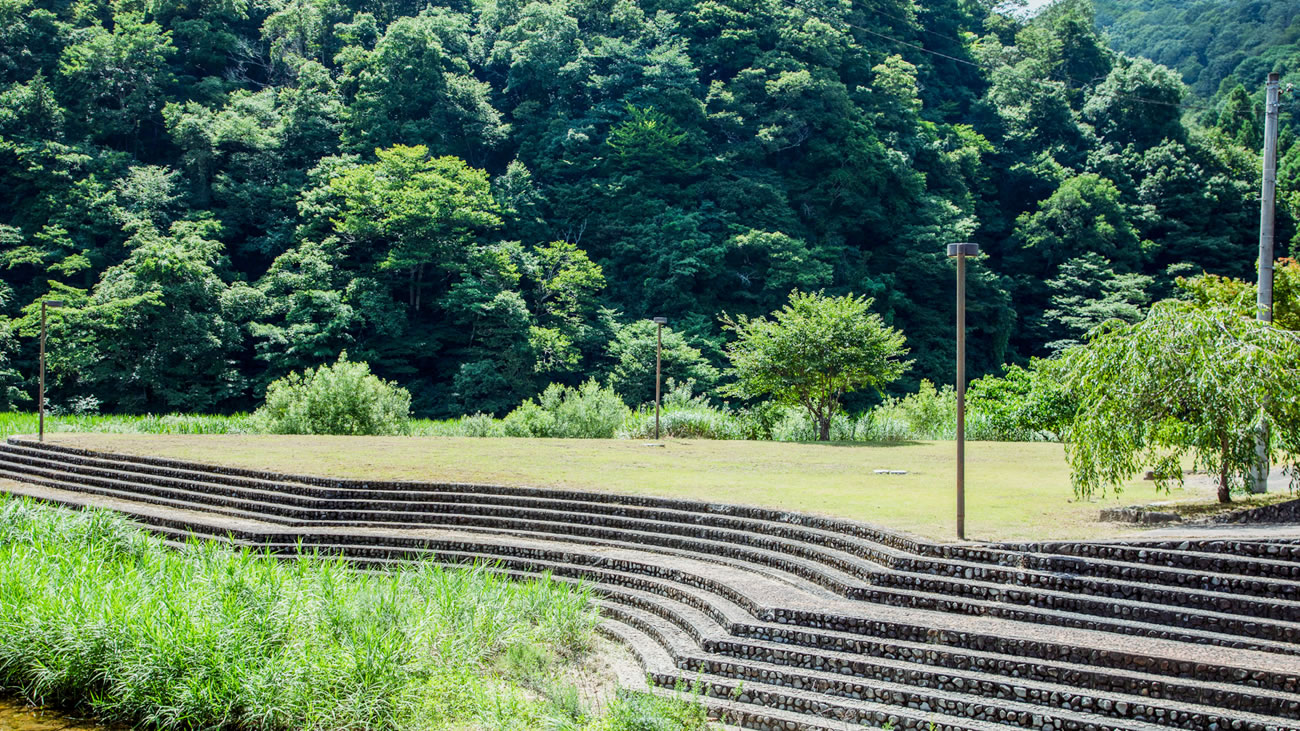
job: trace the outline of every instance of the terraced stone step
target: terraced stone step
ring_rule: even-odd
[[[477,501],[495,495],[510,499],[529,498],[567,502],[565,509],[579,511],[639,508],[653,508],[678,511],[698,516],[697,521],[714,517],[744,518],[802,531],[792,537],[820,541],[828,537],[859,539],[844,550],[887,548],[893,552],[863,556],[888,564],[892,560],[936,560],[914,567],[918,572],[942,573],[951,561],[1024,570],[1025,551],[1053,552],[1052,546],[1063,548],[1100,544],[1000,544],[992,546],[928,543],[860,523],[745,506],[709,504],[696,501],[547,489],[420,482],[377,483],[368,481],[271,473],[219,465],[209,465],[156,457],[111,454],[35,442],[29,438],[11,437],[6,446],[49,455],[53,453],[77,459],[110,460],[140,468],[158,469],[163,473],[200,469],[207,479],[255,480],[291,491],[325,489],[344,494],[362,489],[375,494],[401,495],[429,491],[447,494],[471,493]],[[1220,549],[1248,555],[1260,542],[1200,542],[1216,553],[1201,554],[1211,559],[1223,559]],[[1183,567],[1232,575],[1234,570],[1218,572],[1207,566],[1190,564]],[[1300,545],[1292,545],[1294,558],[1300,562]],[[1139,569],[1144,563],[1137,559],[1130,561]],[[1276,578],[1294,578],[1289,572]],[[1165,545],[1154,541],[1150,546]]]
[[[715,712],[720,712],[726,722],[753,729],[797,729],[801,731],[839,731],[864,725],[902,729],[933,729],[937,731],[1005,731],[1009,726],[952,717],[946,715],[863,701],[829,699],[824,694],[803,690],[793,690],[758,682],[740,682],[719,677],[684,673],[655,637],[622,621],[605,625],[605,633],[631,648],[654,683],[664,687],[694,686]],[[724,700],[728,705],[715,705],[717,700]]]
[[[599,532],[585,526],[647,527],[654,536],[706,532],[714,540],[755,545],[787,554],[812,556],[876,585],[989,598],[993,601],[1063,609],[1103,616],[1116,613],[1139,620],[1151,618],[1153,610],[1141,605],[1154,603],[1187,606],[1220,613],[1248,614],[1253,618],[1264,615],[1290,622],[1300,615],[1300,603],[1281,601],[1256,601],[1240,596],[1241,592],[1288,593],[1295,591],[1297,583],[1212,576],[1205,580],[1222,585],[1218,593],[1190,589],[1167,591],[1139,582],[1094,581],[1090,584],[1079,581],[1077,577],[1016,572],[1014,586],[1052,584],[1058,588],[1054,591],[1008,588],[986,581],[943,582],[932,575],[912,572],[881,570],[850,555],[783,538],[763,537],[752,530],[706,529],[697,524],[677,524],[639,518],[585,518],[592,523],[553,522],[530,525],[513,523],[520,530],[536,530],[593,535]],[[319,525],[338,522],[398,525],[409,522],[447,522],[454,519],[461,525],[489,526],[509,522],[510,511],[504,508],[474,506],[478,513],[470,518],[463,514],[362,511],[343,513],[339,521],[301,523]],[[1251,620],[1244,621],[1221,617],[1163,616],[1165,609],[1154,610],[1155,620],[1291,641],[1296,635],[1296,628],[1277,628]],[[824,578],[825,568],[806,565],[779,555],[752,551],[742,555],[745,559],[800,572],[806,577],[851,596],[872,600],[874,596],[842,578]],[[313,513],[266,505],[258,500],[252,507],[283,519],[310,520]],[[1105,598],[1140,595],[1139,604],[1081,599],[1078,595],[1094,596],[1100,588],[1109,590]],[[468,510],[452,504],[405,501],[403,506]],[[544,516],[573,517],[571,504],[564,511],[530,510]],[[192,499],[217,503],[216,498],[199,491]],[[734,551],[700,544],[694,550]],[[204,489],[199,483],[181,483],[195,491]],[[271,493],[259,491],[250,494],[270,498]],[[610,530],[600,537],[615,538]],[[36,459],[26,456],[27,465]],[[960,572],[962,565],[949,568]]]
[[[702,675],[717,707],[730,704],[750,727],[835,728],[826,714],[854,717],[866,702],[898,715],[900,727],[923,727],[914,712],[939,710],[952,728],[1010,727],[1113,728],[1296,728],[1300,667],[1291,647],[1206,631],[1203,637],[1175,628],[1161,628],[1173,641],[1009,621],[1006,605],[977,617],[896,606],[935,593],[861,584],[857,590],[888,592],[893,599],[874,605],[819,593],[823,581],[851,588],[860,570],[920,581],[919,571],[884,571],[850,551],[813,546],[807,537],[823,535],[900,563],[916,559],[947,571],[988,568],[988,576],[1020,572],[1052,578],[1044,567],[1078,559],[1060,552],[1018,557],[1004,547],[918,545],[923,556],[906,556],[896,544],[874,545],[854,532],[800,524],[798,515],[728,515],[726,506],[626,506],[603,499],[583,503],[590,518],[563,532],[563,501],[531,494],[526,518],[509,518],[501,509],[521,497],[508,491],[484,494],[501,502],[478,506],[478,493],[460,490],[455,501],[393,501],[421,509],[362,511],[391,527],[368,527],[285,515],[321,514],[317,507],[305,513],[272,484],[213,497],[203,472],[186,481],[87,464],[65,465],[43,453],[23,455],[8,476],[51,485],[24,489],[70,504],[110,504],[178,540],[188,531],[288,554],[304,548],[343,555],[361,567],[418,559],[457,564],[489,559],[518,574],[548,572],[565,579],[594,582],[615,614],[674,650],[673,672],[655,676],[665,684],[683,673]],[[430,505],[438,506],[433,518],[477,523],[452,530],[430,529],[416,519]],[[1076,611],[1034,611],[1064,625],[1097,619]],[[736,686],[754,693],[745,700],[767,699],[772,709],[726,698]],[[1176,548],[1155,548],[1164,559],[1192,553],[1197,562],[1213,555]],[[1156,568],[1174,585],[1190,569],[1181,565]],[[757,544],[732,535],[738,525],[759,527]],[[948,599],[942,609],[968,611],[979,605],[969,599]],[[1124,561],[1101,557],[1098,571],[1128,570]],[[702,549],[726,553],[705,563],[690,555]],[[1273,651],[1268,654],[1230,649],[1243,641]],[[989,712],[968,699],[981,698],[1006,707]],[[1000,590],[1029,590],[972,580]],[[1086,697],[1098,701],[1094,708],[1077,707]],[[1278,571],[1289,562],[1263,558]],[[763,565],[777,560],[792,572]],[[816,585],[799,573],[820,577]]]
[[[1033,719],[1033,728],[1050,727],[1069,729],[1095,728],[1100,722],[1134,729],[1232,727],[1260,731],[1285,726],[1286,719],[1152,699],[1139,696],[1078,690],[1062,686],[989,676],[944,677],[944,684],[962,683],[962,690],[924,684],[922,676],[941,677],[928,670],[907,669],[902,682],[880,677],[865,678],[827,669],[798,668],[751,657],[741,659],[700,650],[698,641],[687,631],[658,615],[619,603],[605,603],[605,613],[654,637],[672,656],[677,667],[709,678],[720,676],[748,683],[759,682],[774,686],[815,691],[841,698],[871,701],[928,712],[940,711],[951,717],[1003,723]],[[1093,713],[1105,711],[1105,722]]]
[[[346,553],[355,554],[358,552],[363,553],[381,552],[384,558],[380,559],[380,561],[386,561],[395,555],[387,550],[383,549],[382,546],[356,546],[356,550],[352,550]],[[296,546],[290,544],[286,544],[278,547],[284,550],[296,550]],[[543,567],[534,565],[530,565],[529,568],[533,568],[533,570],[539,570],[537,569],[546,570],[552,567]],[[585,568],[578,568],[578,574],[586,574]],[[473,553],[464,558],[474,558]],[[776,697],[769,692],[767,697]],[[1015,718],[1021,718],[1021,715],[1015,715]],[[266,536],[260,536],[264,541]],[[334,548],[339,548],[339,546],[334,546]],[[1079,726],[1083,728],[1087,726]],[[398,553],[404,553],[403,551]]]
[[[1176,679],[1141,673],[1107,671],[1064,663],[1025,660],[991,653],[955,653],[930,645],[892,642],[878,644],[865,652],[812,651],[782,643],[736,637],[726,619],[670,598],[633,589],[618,588],[616,601],[666,619],[691,638],[699,649],[733,661],[766,663],[851,677],[921,685],[930,689],[966,691],[977,688],[990,697],[998,697],[999,691],[1010,700],[1029,699],[1059,707],[1062,686],[1072,694],[1085,691],[1128,704],[1136,714],[1143,715],[1142,704],[1164,707],[1164,714],[1145,713],[1148,717],[1180,718],[1179,704],[1196,704],[1202,717],[1212,717],[1222,708],[1278,718],[1300,718],[1300,696],[1191,679]]]
[[[815,580],[853,599],[895,605],[992,616],[1064,626],[1091,628],[1144,636],[1195,639],[1214,644],[1300,654],[1300,648],[1269,640],[1277,633],[1288,639],[1300,635],[1300,627],[1266,620],[1247,619],[1216,613],[1176,612],[1139,603],[1122,601],[1099,602],[1060,593],[1032,593],[974,582],[965,584],[969,594],[981,589],[995,600],[959,600],[943,594],[943,590],[960,588],[951,583],[935,579],[928,591],[884,587],[858,582],[850,577],[832,576],[833,570],[775,554],[734,551],[725,546],[710,546],[696,540],[693,547],[753,560]],[[351,520],[333,522],[309,521],[286,517],[289,512],[276,505],[165,488],[143,488],[124,481],[82,477],[28,467],[27,479],[43,480],[52,486],[87,490],[125,499],[144,492],[143,499],[173,507],[206,508],[234,517],[269,519],[299,528],[319,527],[339,524],[356,525],[404,525],[395,521],[365,521],[366,514],[353,515]],[[516,526],[522,529],[548,528],[562,534],[571,532],[572,527],[563,523],[545,524],[506,518],[437,513],[431,517],[448,526]],[[1140,620],[1151,616],[1193,626],[1210,626],[1219,632],[1264,636],[1246,639],[1191,629],[1172,629]],[[1135,617],[1134,621],[1091,618],[1074,614],[1081,608],[1095,611],[1126,612]],[[1035,601],[1045,603],[1053,599],[1069,604],[1068,610],[1033,607]],[[626,532],[615,532],[609,542],[622,546]],[[660,534],[650,533],[644,537],[649,542],[662,541]],[[891,578],[877,572],[876,580]]]

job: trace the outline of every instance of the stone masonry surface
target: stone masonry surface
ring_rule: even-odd
[[[902,729],[1187,729],[1300,730],[1300,542],[1232,538],[1002,544],[936,544],[856,522],[747,506],[557,490],[427,482],[379,482],[269,473],[168,459],[78,450],[16,436],[0,449],[0,486],[16,494],[77,508],[95,507],[120,511],[171,541],[195,536],[289,554],[303,549],[346,557],[360,567],[375,568],[418,559],[453,564],[480,562],[521,579],[543,572],[594,587],[605,619],[601,632],[629,646],[645,669],[650,692],[667,693],[681,681],[696,687],[704,703],[728,726],[758,729],[835,729],[891,726]]]

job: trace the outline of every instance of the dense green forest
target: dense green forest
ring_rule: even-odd
[[[410,389],[417,414],[503,413],[552,382],[608,381],[655,337],[646,317],[669,317],[672,373],[714,386],[724,340],[718,316],[765,314],[785,302],[791,289],[863,294],[907,339],[915,365],[896,387],[951,380],[953,272],[944,244],[975,240],[988,255],[970,268],[971,374],[1063,348],[1107,316],[1128,316],[1173,291],[1173,276],[1204,271],[1251,278],[1257,246],[1259,153],[1241,128],[1258,123],[1251,104],[1206,117],[1176,71],[1109,51],[1086,1],[1066,0],[1027,20],[979,0],[458,0],[445,4],[343,0],[0,0],[0,402],[32,406],[40,298],[62,298],[50,335],[53,404],[110,411],[217,411],[250,408],[276,377],[347,354]],[[1287,135],[1284,187],[1300,177],[1300,147]],[[1296,232],[1289,205],[1279,217],[1281,254]]]
[[[1113,47],[1125,54],[1146,57],[1177,71],[1196,96],[1209,99],[1221,91],[1228,92],[1241,83],[1253,92],[1258,89],[1269,72],[1300,73],[1300,6],[1289,0],[1095,0],[1097,26],[1105,32]]]

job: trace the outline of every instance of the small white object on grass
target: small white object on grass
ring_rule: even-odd
[[[876,474],[899,475],[903,475],[908,474],[906,470],[877,469],[873,471]]]
[[[663,443],[644,443],[643,446],[652,447],[658,447],[662,448],[667,446]]]

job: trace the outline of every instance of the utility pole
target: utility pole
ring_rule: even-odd
[[[1273,320],[1274,240],[1274,219],[1276,180],[1276,165],[1278,134],[1278,120],[1280,107],[1279,74],[1274,72],[1269,74],[1266,85],[1265,126],[1262,173],[1261,211],[1258,267],[1257,306],[1257,320],[1270,324]],[[1268,479],[1271,468],[1269,461],[1269,429],[1266,417],[1261,410],[1256,446],[1257,459],[1250,486],[1252,493],[1266,493]]]

